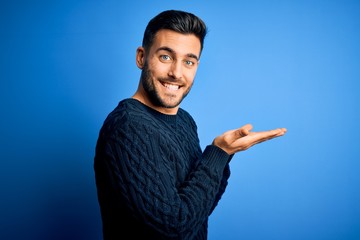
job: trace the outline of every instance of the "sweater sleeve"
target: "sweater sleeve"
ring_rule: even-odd
[[[229,163],[226,166],[225,166],[222,179],[220,185],[219,190],[216,196],[213,206],[212,206],[210,214],[212,213],[220,200],[225,191],[226,188],[228,184],[228,180],[230,176],[230,168]],[[233,155],[231,155],[228,160],[228,162],[232,159]]]
[[[228,180],[230,176],[230,168],[229,163],[231,159],[232,159],[234,155],[230,155],[228,158],[228,164],[226,164],[224,169],[220,185],[219,190],[217,194],[213,205],[211,209],[211,211],[209,215],[211,214],[217,205],[221,198],[224,193],[228,183]],[[187,114],[189,118],[195,133],[197,141],[199,142],[198,136],[197,133],[197,127],[196,123],[193,119],[189,114]],[[206,147],[205,150],[208,150],[212,148],[218,148],[213,145],[210,145]],[[218,149],[221,151],[223,150]]]
[[[97,163],[105,171],[101,174],[107,175],[110,182],[107,190],[113,192],[109,195],[118,198],[118,203],[125,204],[135,218],[146,224],[160,235],[167,239],[191,239],[202,226],[216,205],[224,191],[228,176],[228,167],[229,155],[219,148],[211,145],[207,146],[188,176],[182,184],[178,185],[175,180],[174,172],[162,161],[158,142],[160,137],[159,132],[149,132],[149,129],[141,129],[145,126],[125,126],[110,135],[103,138],[98,150],[100,152]]]

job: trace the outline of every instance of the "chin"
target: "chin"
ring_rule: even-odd
[[[175,108],[179,106],[182,100],[182,98],[178,98],[169,100],[170,99],[164,100],[164,98],[163,98],[160,100],[162,107],[169,108]]]

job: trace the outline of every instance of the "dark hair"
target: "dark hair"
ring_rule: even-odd
[[[162,12],[150,20],[145,30],[142,45],[145,49],[149,49],[152,44],[156,34],[159,30],[164,29],[172,30],[179,33],[186,34],[193,34],[199,38],[201,45],[201,50],[202,52],[205,37],[207,33],[207,28],[204,22],[198,17],[191,13],[186,12],[177,10],[167,10]]]

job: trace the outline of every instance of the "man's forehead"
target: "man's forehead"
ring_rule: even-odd
[[[163,29],[156,33],[152,47],[156,52],[157,49],[166,48],[171,49],[174,53],[182,55],[187,55],[191,54],[196,56],[200,55],[201,48],[201,44],[199,39],[196,35],[192,34],[183,34],[171,30]]]

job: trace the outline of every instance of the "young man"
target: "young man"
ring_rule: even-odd
[[[208,219],[224,192],[230,175],[229,162],[235,153],[247,149],[253,145],[285,134],[286,129],[282,128],[263,132],[251,132],[251,124],[229,131],[218,137],[202,151],[200,148],[196,124],[190,115],[179,106],[191,89],[197,70],[206,32],[206,27],[203,21],[191,13],[171,10],[162,12],[149,22],[145,31],[142,46],[136,50],[136,64],[142,71],[137,91],[131,98],[125,99],[108,115],[100,132],[97,144],[94,165],[98,196],[102,219],[104,239],[207,239],[207,227]]]

